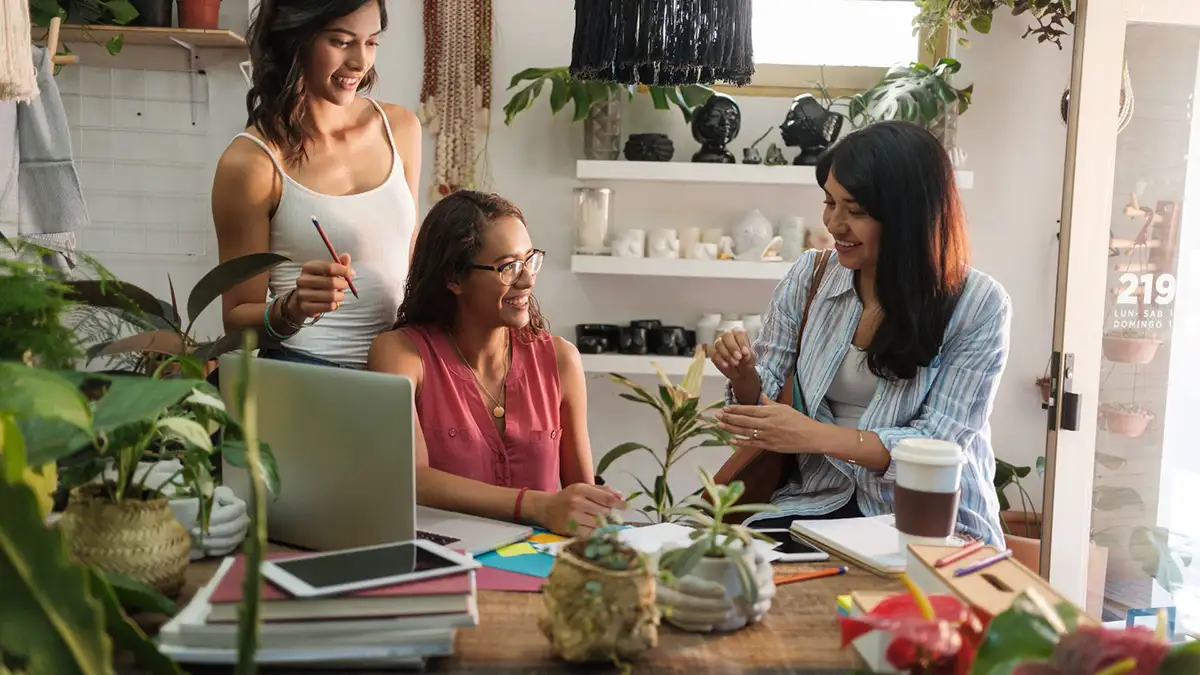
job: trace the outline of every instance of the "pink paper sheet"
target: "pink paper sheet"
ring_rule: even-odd
[[[475,577],[477,590],[482,591],[535,592],[539,592],[546,580],[542,578],[485,566],[475,569]]]

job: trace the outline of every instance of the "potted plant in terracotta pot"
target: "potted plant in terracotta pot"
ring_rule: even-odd
[[[1144,433],[1154,416],[1149,410],[1136,403],[1116,403],[1109,402],[1100,404],[1101,427],[1110,433],[1127,437],[1139,437]]]
[[[220,4],[220,0],[177,0],[178,14],[178,23],[180,28],[211,29],[218,28]]]
[[[545,611],[539,620],[539,629],[550,641],[554,653],[568,662],[611,662],[618,664],[635,658],[657,645],[660,615],[655,604],[656,585],[652,560],[622,543],[619,538],[619,526],[601,519],[589,536],[570,540],[561,547],[542,592]]]
[[[1152,361],[1162,341],[1158,336],[1145,330],[1135,329],[1111,331],[1106,332],[1103,338],[1102,347],[1104,357],[1110,361],[1118,363],[1146,364]]]
[[[769,611],[774,593],[773,577],[769,573],[764,577],[759,573],[760,555],[753,544],[755,539],[773,541],[743,525],[725,522],[725,516],[732,513],[748,514],[778,511],[770,504],[737,504],[744,491],[744,484],[737,480],[727,486],[717,486],[702,468],[698,470],[705,496],[691,495],[672,511],[697,529],[691,536],[694,543],[686,547],[667,550],[661,556],[662,583],[669,588],[681,586],[691,577],[702,585],[724,587],[726,599],[732,608],[721,621],[694,623],[685,616],[674,616],[675,611],[665,611],[664,620],[679,628],[698,631],[732,631],[758,621]]]
[[[179,481],[204,498],[200,500],[201,522],[208,523],[206,509],[213,490],[211,454],[227,443],[233,446],[241,443],[241,429],[226,412],[215,389],[203,380],[193,379],[72,373],[72,386],[64,390],[53,378],[63,379],[53,372],[12,363],[0,363],[0,377],[17,397],[24,391],[40,392],[52,387],[58,398],[43,398],[34,406],[15,407],[14,419],[24,438],[27,459],[34,467],[62,460],[59,489],[69,491],[69,503],[56,526],[63,532],[71,558],[92,568],[129,577],[171,597],[181,589],[191,547],[190,535],[174,514],[162,489],[178,481],[171,479],[151,488],[142,462],[175,459],[180,462]],[[245,454],[236,450],[226,454],[231,463],[244,462]],[[275,476],[274,461],[263,449],[268,476]],[[64,409],[84,411],[64,420],[59,411]],[[223,440],[215,449],[212,438],[214,433]]]

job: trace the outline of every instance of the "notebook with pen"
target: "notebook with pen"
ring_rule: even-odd
[[[792,534],[833,555],[881,576],[898,576],[907,569],[907,553],[901,550],[899,534],[895,527],[895,515],[885,514],[880,516],[856,518],[816,520],[794,520],[791,525]],[[952,536],[951,542],[961,545],[964,541]]]

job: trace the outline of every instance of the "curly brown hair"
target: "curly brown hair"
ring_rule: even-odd
[[[305,159],[307,139],[305,132],[306,108],[303,104],[305,93],[303,58],[317,37],[331,22],[353,13],[372,1],[378,3],[382,30],[386,30],[388,21],[385,0],[263,0],[251,21],[248,32],[252,84],[246,96],[248,119],[246,125],[258,130],[267,141],[279,149],[287,163],[295,163]],[[368,92],[376,81],[377,75],[373,66],[359,81],[358,92]]]
[[[449,289],[449,284],[462,279],[473,271],[472,265],[483,244],[484,228],[501,217],[512,217],[526,223],[523,213],[514,203],[495,194],[471,190],[458,190],[445,197],[432,207],[421,225],[413,253],[402,303],[399,308],[394,328],[405,326],[431,326],[446,330],[452,329],[457,309],[457,298]],[[535,298],[531,295],[529,301],[530,322],[518,332],[518,338],[526,343],[535,341],[548,333],[548,325]]]

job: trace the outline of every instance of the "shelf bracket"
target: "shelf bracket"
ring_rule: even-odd
[[[197,47],[174,36],[169,36],[170,40],[188,52],[188,69],[190,76],[191,103],[190,108],[192,125],[196,126],[198,117],[197,106],[199,97],[199,88],[201,83],[200,76],[206,74],[205,70],[200,67],[200,56]]]

